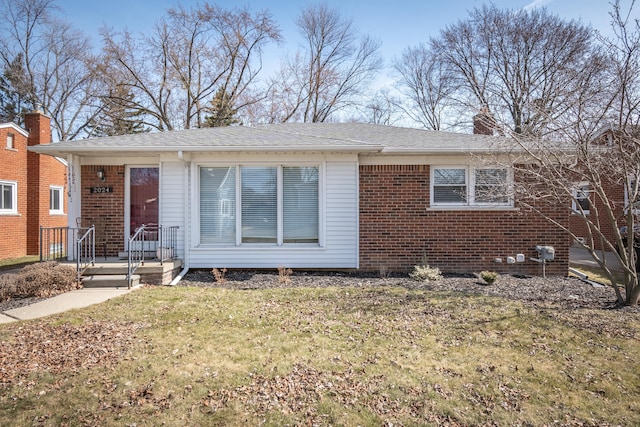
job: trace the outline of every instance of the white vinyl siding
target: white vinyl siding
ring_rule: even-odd
[[[179,226],[177,248],[179,257],[184,259],[184,240],[187,229],[186,218],[188,218],[189,212],[186,195],[187,191],[185,177],[186,171],[183,163],[179,162],[165,162],[161,164],[160,173],[160,207],[159,220],[161,225],[165,227],[170,226]]]

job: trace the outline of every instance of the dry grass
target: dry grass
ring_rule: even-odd
[[[21,267],[27,264],[34,263],[39,261],[39,255],[31,255],[18,258],[12,258],[8,259],[0,260],[0,268],[14,268]]]
[[[117,348],[120,362],[84,367],[70,359],[67,369],[48,370],[44,367],[5,387],[0,394],[0,425],[278,425],[570,425],[595,426],[640,424],[640,395],[637,344],[640,321],[638,314],[599,310],[556,311],[553,307],[534,307],[499,298],[388,287],[301,288],[250,290],[186,288],[145,288],[98,306],[37,322],[11,324],[0,327],[0,340],[7,348],[29,329],[67,328],[71,344],[87,329],[82,325],[106,323],[119,334],[131,333],[127,351]],[[624,325],[619,332],[596,332],[579,319]]]

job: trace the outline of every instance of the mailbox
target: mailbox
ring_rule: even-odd
[[[555,254],[555,248],[552,246],[537,245],[536,249],[539,255],[539,259],[543,261],[550,261],[554,260]]]

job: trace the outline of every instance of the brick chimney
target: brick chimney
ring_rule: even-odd
[[[483,135],[493,135],[496,127],[496,122],[495,120],[489,111],[488,107],[485,106],[480,109],[480,112],[473,117],[473,123],[474,127],[473,132],[474,134]]]
[[[51,143],[51,129],[50,118],[44,114],[41,110],[38,109],[30,113],[26,113],[24,118],[25,122],[25,128],[29,133],[28,142],[28,146],[32,146],[40,144],[47,144]]]
[[[29,151],[27,157],[27,254],[39,254],[39,228],[48,212],[49,208],[49,184],[45,178],[48,171],[47,170],[45,156]],[[41,110],[37,109],[35,111],[25,114],[24,120],[26,129],[28,133],[27,145],[32,146],[40,144],[47,144],[51,143],[51,137],[50,118],[44,114]]]

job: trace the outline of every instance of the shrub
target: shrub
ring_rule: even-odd
[[[82,285],[78,283],[76,269],[69,265],[60,264],[56,262],[45,262],[32,264],[24,267],[16,274],[4,275],[0,280],[0,300],[7,300],[13,298],[19,298],[36,297],[43,298],[52,296],[72,290],[79,289]]]
[[[17,274],[2,274],[0,277],[0,301],[5,301],[10,299],[14,297],[16,293],[16,289],[15,285]]]
[[[488,284],[492,284],[496,281],[499,276],[497,272],[491,271],[483,271],[480,273],[480,277]]]
[[[290,282],[290,276],[293,274],[292,269],[284,267],[285,266],[279,266],[278,269],[278,276],[279,274],[278,282],[281,284],[289,284]]]
[[[227,270],[226,268],[219,269],[217,268],[213,268],[212,270],[212,274],[213,274],[216,281],[218,283],[222,284],[226,282],[226,278],[225,277]]]
[[[439,268],[435,267],[430,267],[427,265],[423,265],[421,266],[415,266],[413,272],[409,274],[411,278],[418,281],[437,281],[443,278]]]

